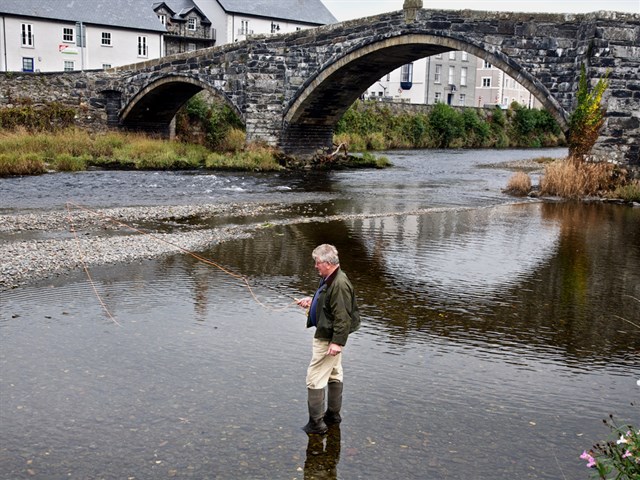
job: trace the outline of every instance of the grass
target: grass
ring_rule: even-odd
[[[517,196],[527,196],[531,192],[532,184],[530,176],[524,172],[520,171],[513,174],[509,180],[505,192]]]
[[[569,199],[579,199],[587,197],[596,197],[614,199],[620,199],[626,202],[640,202],[640,180],[629,179],[628,173],[613,164],[607,163],[588,163],[569,158],[564,160],[546,161],[543,173],[540,178],[539,192],[542,196],[556,196]],[[504,192],[512,195],[521,196],[528,195],[532,188],[530,176],[522,171],[517,171],[509,180]]]
[[[148,170],[212,168],[243,170],[261,170],[270,171],[282,168],[278,162],[276,152],[271,148],[256,146],[244,147],[245,135],[241,130],[232,130],[224,145],[226,151],[231,153],[213,153],[204,146],[156,139],[140,134],[112,132],[101,134],[91,134],[78,129],[70,129],[46,133],[19,129],[15,131],[0,131],[0,176],[41,174],[50,171],[79,171],[91,166],[126,169]]]
[[[600,196],[616,187],[614,177],[615,165],[607,163],[587,163],[570,160],[554,162],[545,166],[544,173],[540,180],[540,191],[542,195],[559,196],[565,198],[580,198],[588,196]]]

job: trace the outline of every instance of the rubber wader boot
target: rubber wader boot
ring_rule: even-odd
[[[324,417],[324,420],[327,425],[331,425],[340,423],[342,419],[340,413],[342,404],[343,382],[332,382],[328,384],[328,406],[327,411]]]
[[[323,434],[327,432],[328,428],[324,421],[324,400],[325,396],[324,389],[308,389],[308,399],[309,421],[302,429],[308,434]]]

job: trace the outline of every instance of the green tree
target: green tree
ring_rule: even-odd
[[[590,152],[598,137],[599,131],[603,124],[606,111],[601,103],[603,95],[608,87],[608,81],[606,77],[598,80],[595,86],[591,89],[587,80],[585,67],[583,63],[581,70],[577,95],[577,104],[576,108],[570,117],[568,142],[569,148],[569,156],[577,161],[582,161]]]

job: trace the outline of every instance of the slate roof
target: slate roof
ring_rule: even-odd
[[[74,22],[81,21],[88,24],[162,32],[166,32],[166,28],[160,22],[151,7],[152,3],[150,0],[0,0],[0,15],[12,15]]]
[[[192,0],[165,0],[160,2],[154,3],[152,7],[155,12],[157,8],[163,5],[171,11],[173,15],[172,19],[178,21],[185,21],[184,17],[192,11],[196,11],[202,19],[203,23],[210,24],[211,22],[206,16],[195,4]]]
[[[244,14],[269,18],[294,21],[318,25],[337,23],[337,20],[320,0],[218,0],[218,2],[227,13],[240,14]]]

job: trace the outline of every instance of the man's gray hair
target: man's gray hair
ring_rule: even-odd
[[[315,261],[326,262],[333,265],[339,265],[340,261],[339,260],[337,248],[332,245],[328,244],[322,244],[315,248],[312,253],[312,257]]]

